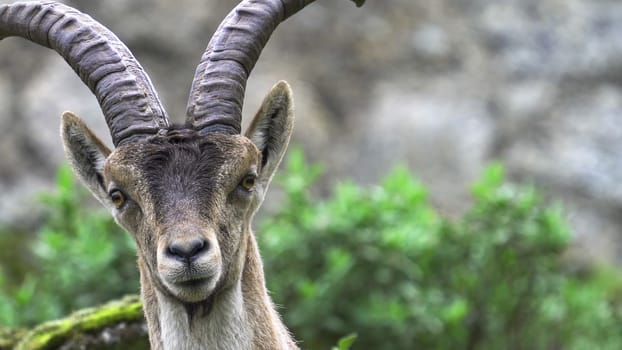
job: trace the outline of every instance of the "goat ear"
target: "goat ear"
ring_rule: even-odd
[[[291,89],[288,83],[284,81],[280,81],[272,88],[270,92],[265,98],[259,110],[255,116],[245,134],[258,148],[262,155],[262,165],[258,180],[266,187],[267,187],[287,148],[292,132],[294,115],[293,108],[293,97]]]
[[[95,196],[101,203],[106,203],[107,193],[103,181],[103,168],[105,160],[111,152],[103,143],[87,126],[78,116],[70,112],[66,112],[62,114],[61,129],[61,135],[66,155],[74,172]]]

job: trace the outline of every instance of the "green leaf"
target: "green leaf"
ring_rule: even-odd
[[[484,173],[482,177],[472,186],[472,192],[475,198],[482,200],[482,199],[486,199],[493,195],[494,191],[498,189],[502,184],[504,180],[505,176],[505,172],[503,167],[501,163],[497,162],[493,162],[484,169]]]
[[[356,333],[352,333],[339,339],[337,346],[332,348],[332,350],[348,350],[357,338],[357,334]]]

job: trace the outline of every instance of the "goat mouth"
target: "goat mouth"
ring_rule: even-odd
[[[218,280],[214,278],[216,276],[204,276],[198,277],[181,279],[176,281],[165,282],[165,286],[172,296],[173,296],[180,301],[186,303],[195,303],[206,299],[213,293],[216,286],[218,284]]]
[[[200,287],[205,284],[211,280],[208,278],[199,278],[195,279],[192,279],[175,283],[178,286],[184,288],[189,288]]]
[[[176,264],[171,268],[167,266],[163,266],[158,272],[164,287],[169,295],[182,302],[187,302],[194,303],[206,299],[209,295],[213,293],[221,277],[220,265],[210,265],[206,266],[193,264],[189,266],[180,266]]]

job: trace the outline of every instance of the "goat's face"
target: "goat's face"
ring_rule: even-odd
[[[255,210],[263,197],[263,189],[257,180],[261,167],[261,155],[256,146],[246,137],[220,134],[212,134],[204,137],[188,136],[179,136],[179,131],[174,131],[172,137],[155,138],[152,142],[119,147],[109,156],[104,167],[104,183],[116,221],[134,235],[141,258],[152,273],[155,285],[185,302],[195,302],[207,298],[217,286],[226,285],[239,274],[235,267],[240,265],[240,249],[244,233],[249,232],[248,225]]]
[[[177,129],[165,130],[147,141],[125,145],[110,151],[98,140],[80,119],[70,114],[64,115],[62,130],[66,150],[74,170],[100,201],[110,208],[116,221],[134,236],[143,270],[161,292],[186,303],[193,303],[205,300],[220,288],[231,286],[240,276],[252,217],[264,198],[265,192],[285,150],[291,133],[292,121],[291,97],[287,84],[280,84],[273,89],[247,131],[246,136],[211,133],[201,135],[190,129]]]

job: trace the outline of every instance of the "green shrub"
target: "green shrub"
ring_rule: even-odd
[[[318,175],[317,169],[306,165],[300,151],[291,154],[285,173],[278,180],[287,194],[281,211],[262,223],[259,235],[270,289],[277,304],[281,304],[286,322],[308,350],[326,348],[342,335],[351,332],[358,333],[355,349],[583,349],[622,348],[621,309],[613,304],[612,283],[605,285],[571,276],[560,264],[560,255],[569,243],[570,235],[559,209],[546,206],[533,189],[517,188],[503,183],[503,170],[498,164],[489,167],[480,181],[473,186],[474,206],[461,220],[449,221],[441,218],[428,203],[425,188],[403,168],[394,169],[376,188],[364,189],[351,183],[343,183],[337,186],[332,197],[324,201],[311,200],[307,190]],[[619,292],[619,276],[610,275]]]
[[[67,314],[73,310],[101,303],[124,294],[138,292],[138,274],[135,261],[135,251],[130,237],[114,223],[109,214],[99,209],[84,207],[89,195],[81,185],[76,185],[69,168],[65,166],[60,168],[57,178],[57,190],[53,193],[46,194],[41,198],[48,211],[47,219],[37,234],[28,251],[23,253],[31,256],[30,269],[17,284],[9,283],[0,270],[0,324],[11,326],[20,325],[32,325],[42,321],[57,318]]]

